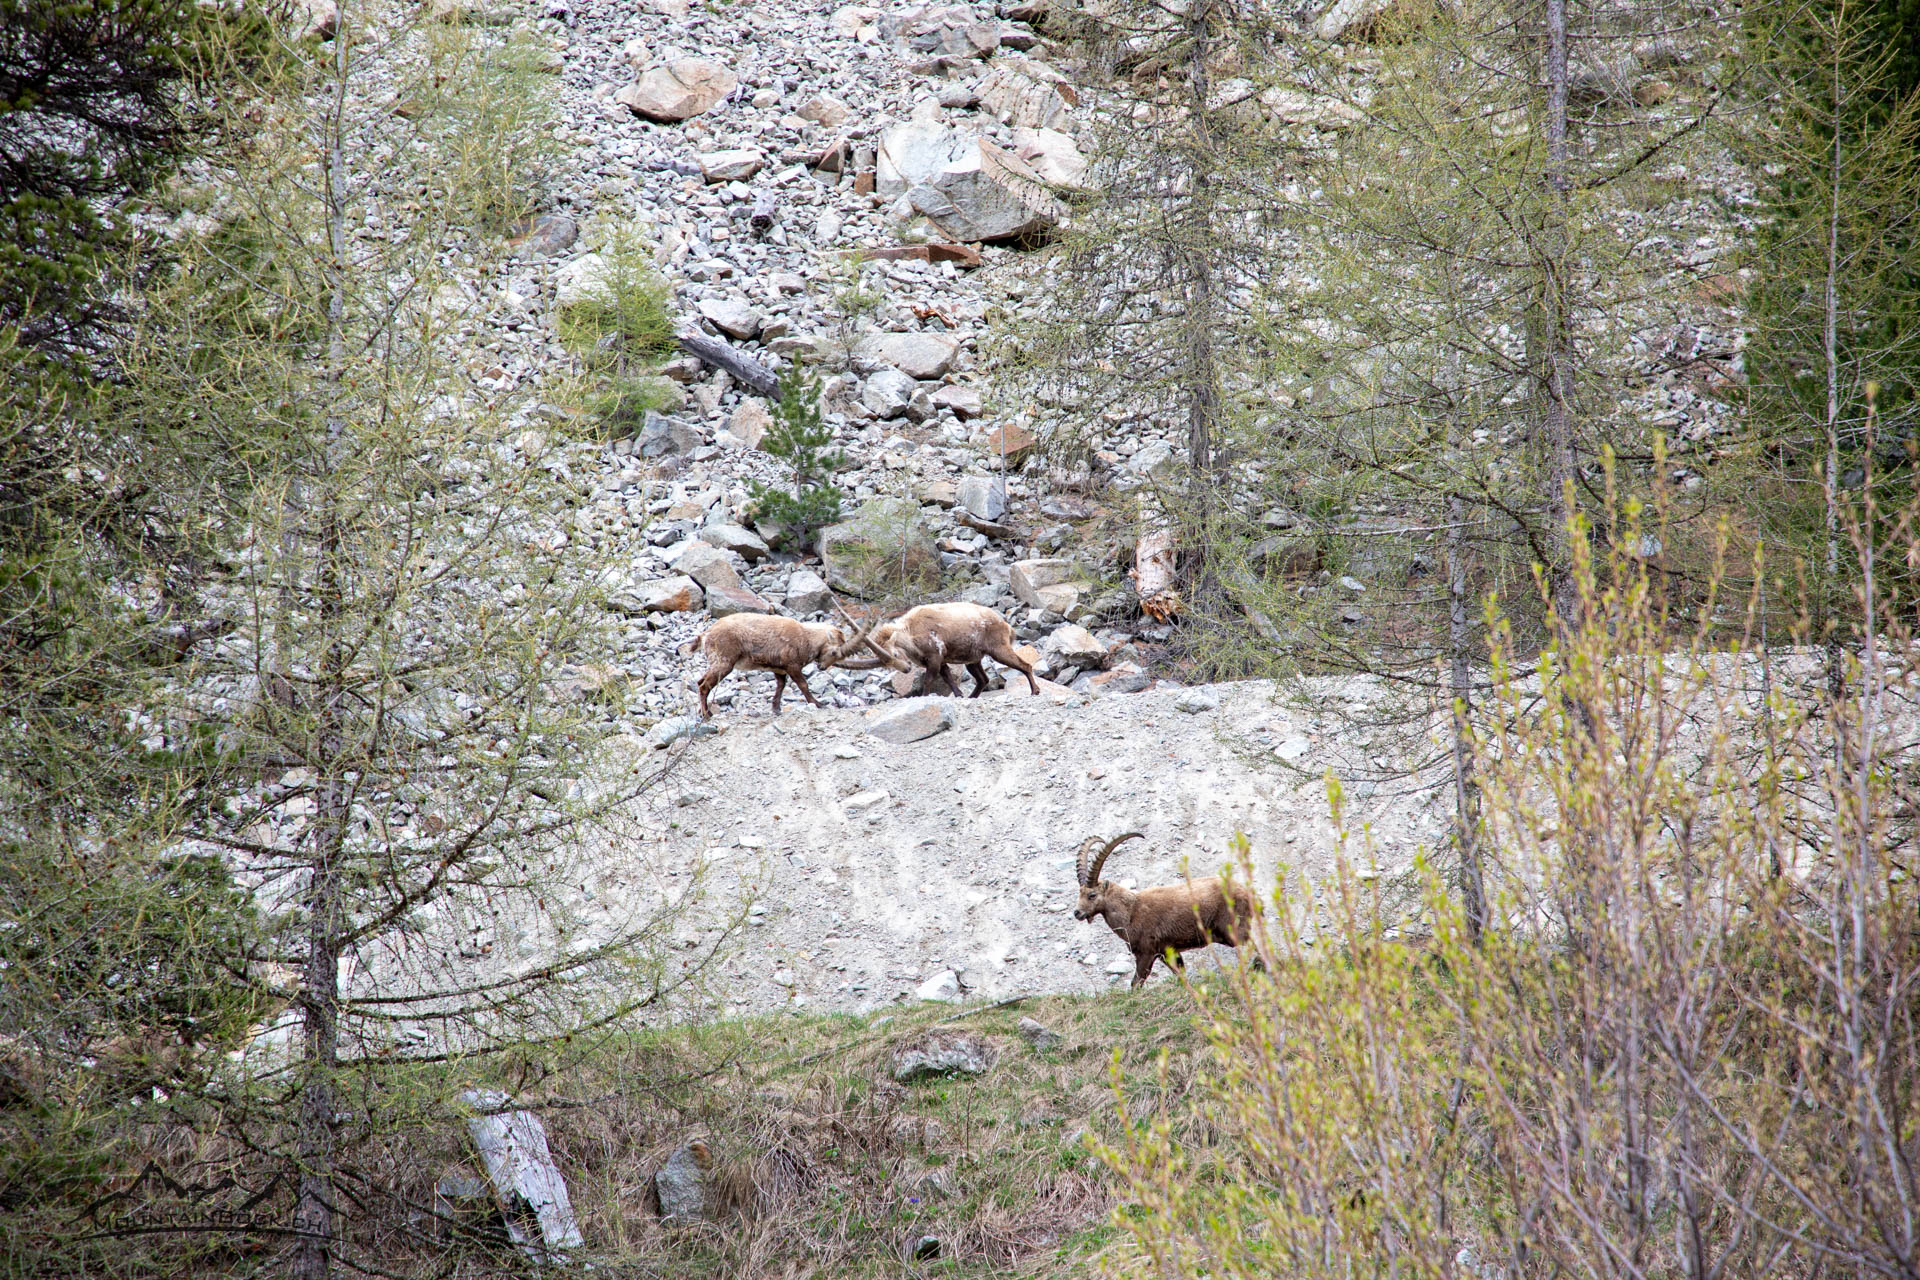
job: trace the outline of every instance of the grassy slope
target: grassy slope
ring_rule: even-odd
[[[1082,1132],[1111,1138],[1118,1122],[1113,1079],[1116,1057],[1131,1109],[1139,1117],[1163,1101],[1168,1081],[1187,1081],[1198,1041],[1186,992],[1163,980],[1141,994],[1034,998],[1014,1006],[957,1012],[949,1006],[919,1006],[864,1018],[792,1014],[704,1025],[603,1042],[551,1066],[537,1085],[520,1080],[519,1095],[562,1101],[544,1110],[553,1149],[569,1180],[592,1254],[621,1274],[700,1276],[1082,1275],[1109,1237],[1115,1183],[1082,1146]],[[675,1148],[689,1141],[703,1144],[720,1216],[714,1223],[663,1229],[651,1204],[652,1173]],[[929,1034],[978,1035],[999,1050],[997,1065],[983,1075],[895,1084],[891,1069],[894,1051]],[[1038,1053],[1014,1029],[1023,1016],[1036,1017],[1062,1036],[1058,1047]],[[923,1234],[940,1239],[938,1258],[903,1265],[902,1250]]]

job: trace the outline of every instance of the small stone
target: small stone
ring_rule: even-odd
[[[705,1168],[712,1161],[703,1144],[696,1143],[683,1146],[672,1153],[653,1178],[662,1218],[670,1220],[687,1221],[705,1217],[707,1213],[705,1181]]]
[[[1196,686],[1185,690],[1176,698],[1174,706],[1177,711],[1189,714],[1198,714],[1215,711],[1219,706],[1219,697],[1213,690],[1205,686]]]
[[[773,423],[771,415],[764,401],[756,397],[746,397],[734,410],[728,421],[727,433],[743,448],[758,448]]]
[[[1343,575],[1339,580],[1339,584],[1342,589],[1356,595],[1364,593],[1366,589],[1365,584],[1350,575]]]
[[[761,316],[743,301],[731,298],[701,300],[698,309],[701,315],[718,330],[735,339],[748,340],[757,335],[761,327]]]
[[[933,736],[954,726],[956,718],[951,706],[944,700],[933,700],[917,706],[885,712],[867,724],[867,733],[893,745],[904,745]]]
[[[1062,1042],[1062,1037],[1044,1024],[1030,1017],[1021,1017],[1016,1024],[1017,1031],[1035,1051],[1046,1052],[1058,1047]]]
[[[522,224],[517,235],[510,241],[514,246],[531,255],[541,257],[553,257],[565,252],[577,241],[578,227],[574,219],[566,214],[550,213],[538,215]]]
[[[698,431],[675,419],[649,411],[637,436],[636,452],[644,459],[653,459],[690,454],[705,442]]]
[[[984,1041],[970,1036],[932,1036],[896,1051],[892,1073],[895,1080],[904,1083],[927,1076],[956,1073],[973,1075],[983,1073],[992,1067],[996,1056],[992,1047]],[[943,976],[957,981],[957,977],[949,971]]]
[[[1135,968],[1134,962],[1124,959],[1117,959],[1107,963],[1103,970],[1109,977],[1117,977],[1131,974]]]
[[[1305,757],[1310,752],[1312,745],[1309,739],[1303,736],[1294,736],[1283,741],[1273,748],[1273,754],[1283,762],[1294,763]]]
[[[697,159],[703,178],[709,185],[734,181],[745,181],[753,177],[765,165],[765,154],[755,149],[747,148],[699,154]]]
[[[998,522],[1008,511],[1005,489],[998,477],[971,475],[961,479],[956,486],[955,504],[981,520],[992,522]]]
[[[678,573],[690,577],[707,591],[743,589],[743,585],[729,555],[716,545],[700,537],[695,537],[668,549],[664,557],[668,566]]]
[[[857,793],[847,798],[843,803],[848,813],[862,813],[885,804],[891,798],[886,790],[870,790]]]
[[[817,574],[810,570],[802,568],[794,571],[788,580],[785,598],[785,607],[789,612],[802,614],[826,611],[831,607],[833,596],[827,583]]]
[[[964,997],[956,974],[951,970],[944,970],[925,981],[916,989],[915,996],[918,1000],[952,1003],[960,1002]]]

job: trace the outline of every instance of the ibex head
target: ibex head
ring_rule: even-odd
[[[1109,856],[1118,845],[1129,839],[1144,838],[1140,832],[1129,832],[1105,841],[1097,836],[1090,838],[1082,845],[1077,858],[1076,871],[1080,887],[1078,903],[1074,912],[1075,918],[1082,921],[1090,920],[1105,913],[1108,906],[1106,899],[1114,887],[1101,880],[1101,872]]]

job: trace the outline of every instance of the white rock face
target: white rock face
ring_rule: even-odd
[[[717,329],[730,337],[741,340],[751,339],[759,333],[762,326],[762,318],[758,312],[740,299],[703,299],[699,305],[699,313]]]
[[[1078,189],[1084,187],[1089,163],[1071,136],[1058,130],[1042,128],[1016,128],[1014,132],[1014,151],[1042,181],[1059,188]]]
[[[647,71],[636,83],[620,90],[614,99],[640,117],[663,123],[677,123],[710,110],[737,87],[737,76],[720,63],[707,58],[689,57]]]
[[[1042,178],[1014,153],[982,138],[973,148],[907,192],[910,206],[947,239],[966,243],[1017,239],[1042,235],[1060,222],[1065,210]]]
[[[919,985],[914,992],[917,1000],[955,1003],[964,999],[957,975],[951,970],[943,970]],[[955,1066],[946,1069],[960,1069]]]
[[[882,197],[892,199],[929,180],[947,166],[963,159],[977,147],[979,135],[931,122],[908,122],[892,126],[881,133],[876,149],[875,168],[876,190]]]

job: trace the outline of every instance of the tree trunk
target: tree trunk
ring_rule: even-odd
[[[1459,863],[1459,889],[1471,939],[1477,947],[1482,939],[1486,922],[1485,889],[1479,837],[1480,797],[1469,738],[1472,706],[1470,621],[1465,544],[1466,504],[1456,492],[1448,500],[1448,564],[1451,731],[1454,795],[1453,838]]]
[[[1190,206],[1192,214],[1184,247],[1187,314],[1186,388],[1189,461],[1195,481],[1194,491],[1203,528],[1213,473],[1217,469],[1214,451],[1219,404],[1218,377],[1213,348],[1215,294],[1211,256],[1215,249],[1211,205],[1211,144],[1207,116],[1209,81],[1207,59],[1211,45],[1210,0],[1193,0],[1188,17],[1189,51],[1189,118],[1191,126]]]
[[[344,597],[339,498],[329,474],[346,434],[347,361],[348,177],[344,141],[351,34],[344,11],[334,39],[333,100],[323,121],[326,132],[322,182],[329,250],[326,272],[328,329],[326,381],[331,393],[314,488],[322,508],[317,542],[315,588],[323,633],[332,641],[315,690],[317,719],[307,750],[317,781],[306,890],[308,947],[302,993],[303,1077],[300,1093],[297,1149],[299,1172],[295,1217],[297,1237],[292,1273],[296,1280],[328,1280],[338,1231],[334,1194],[335,1122],[334,1079],[338,1061],[340,949],[344,935],[340,857],[345,838],[349,789],[344,772],[345,655],[337,633]],[[297,572],[298,556],[286,569]]]
[[[1539,330],[1543,348],[1533,360],[1541,403],[1547,467],[1549,538],[1554,561],[1549,567],[1553,604],[1562,630],[1575,622],[1579,605],[1572,578],[1575,458],[1571,406],[1576,355],[1569,310],[1571,242],[1569,195],[1571,188],[1568,147],[1568,25],[1566,0],[1545,0],[1545,52],[1547,173],[1547,226],[1542,241],[1545,248],[1541,269]]]

